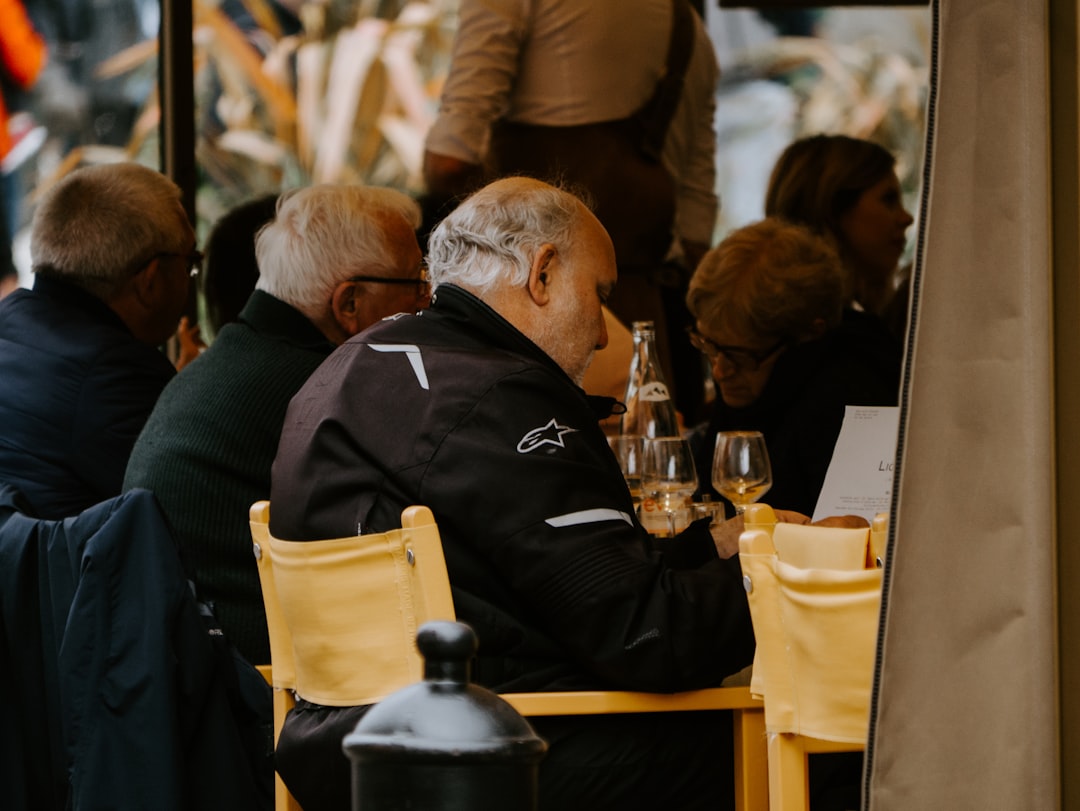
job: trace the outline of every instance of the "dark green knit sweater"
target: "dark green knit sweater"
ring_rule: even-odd
[[[209,348],[170,382],[163,392],[136,443],[126,471],[124,490],[141,487],[153,490],[173,526],[184,560],[197,586],[200,599],[211,602],[226,636],[253,665],[270,662],[266,623],[248,521],[248,507],[257,500],[269,498],[271,469],[288,403],[297,390],[334,348],[309,320],[292,307],[263,292],[255,290],[241,313],[241,322],[225,326]]]

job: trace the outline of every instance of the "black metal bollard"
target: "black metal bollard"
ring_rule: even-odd
[[[467,624],[437,620],[420,627],[416,643],[425,660],[424,681],[399,690],[371,708],[342,743],[352,763],[352,811],[535,811],[537,804],[537,772],[547,745],[513,707],[490,691],[469,683],[471,660],[477,649],[476,635]]]

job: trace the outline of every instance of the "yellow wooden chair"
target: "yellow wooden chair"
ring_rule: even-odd
[[[297,697],[327,706],[354,706],[374,703],[398,689],[422,680],[422,660],[415,644],[416,629],[430,619],[456,619],[438,529],[429,508],[414,505],[402,512],[402,528],[380,534],[311,542],[295,542],[273,538],[269,531],[269,502],[260,501],[250,509],[250,524],[268,621],[272,666],[262,670],[274,688],[275,745],[285,716]],[[762,703],[745,687],[727,687],[668,694],[615,691],[593,691],[502,694],[524,716],[575,715],[706,710],[734,710],[736,807],[742,811],[765,811],[768,787]],[[278,778],[276,811],[299,811],[298,805]]]
[[[880,600],[882,570],[875,565],[869,527],[856,530],[778,523],[768,505],[758,505],[746,515],[746,530],[740,538],[740,556],[757,642],[751,692],[764,698],[768,751],[769,798],[771,811],[803,811],[809,808],[807,756],[812,753],[862,751],[866,742]]]

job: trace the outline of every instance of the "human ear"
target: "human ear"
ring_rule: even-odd
[[[154,258],[132,277],[131,288],[137,301],[144,307],[150,309],[155,306],[155,298],[162,284],[160,259]]]
[[[360,320],[360,310],[357,298],[357,290],[356,283],[347,281],[338,284],[334,289],[331,299],[331,309],[334,322],[345,334],[346,339],[360,332],[363,327]]]
[[[545,243],[534,253],[527,284],[527,290],[531,299],[539,306],[545,306],[550,300],[550,288],[557,252],[554,246],[549,243]]]

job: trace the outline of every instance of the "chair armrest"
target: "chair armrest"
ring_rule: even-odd
[[[521,693],[501,694],[502,698],[524,716],[585,715],[602,714],[736,709],[762,709],[762,700],[751,697],[748,686],[713,688],[669,694],[621,691],[588,691]]]
[[[734,770],[736,811],[757,811],[768,807],[768,784],[766,743],[763,702],[751,696],[748,686],[713,688],[669,694],[620,691],[590,691],[501,694],[502,698],[512,705],[522,716],[585,715],[706,710],[734,710],[735,759]]]

